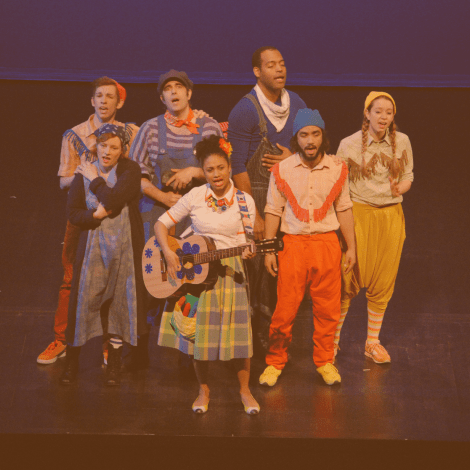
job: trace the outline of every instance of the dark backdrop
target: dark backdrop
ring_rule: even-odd
[[[470,2],[463,0],[332,0],[326,1],[304,0],[196,0],[132,0],[46,0],[3,0],[0,18],[0,79],[89,80],[107,73],[119,81],[143,83],[154,82],[161,72],[173,68],[187,70],[198,84],[250,84],[252,80],[250,56],[257,47],[271,45],[278,47],[287,59],[290,85],[427,86],[470,86],[470,62],[466,59],[470,42]]]
[[[93,111],[90,102],[91,89],[87,82],[4,81],[0,82],[0,98],[3,114],[1,153],[3,162],[1,175],[0,236],[0,305],[4,309],[51,310],[55,308],[61,273],[60,252],[65,222],[65,194],[60,191],[57,174],[62,132],[85,120]],[[407,236],[395,294],[389,307],[398,314],[469,314],[469,280],[470,250],[468,246],[469,202],[468,178],[470,167],[468,146],[470,89],[418,88],[385,88],[397,101],[397,122],[400,129],[410,137],[415,161],[415,181],[404,202]],[[355,87],[313,87],[291,86],[305,101],[309,107],[318,108],[325,119],[334,153],[341,139],[360,129],[363,102],[370,89]],[[226,121],[231,108],[252,87],[244,86],[196,85],[192,100],[195,108],[203,109],[219,121]],[[127,102],[118,115],[119,120],[140,124],[164,111],[153,84],[124,84],[128,92]]]

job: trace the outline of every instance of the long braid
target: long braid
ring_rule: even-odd
[[[363,158],[367,149],[368,137],[369,122],[365,115],[364,115],[363,119],[362,128],[362,142],[361,155]]]
[[[393,120],[389,127],[389,134],[391,143],[392,151],[392,158],[395,158],[396,154],[396,130],[397,130],[395,122]]]

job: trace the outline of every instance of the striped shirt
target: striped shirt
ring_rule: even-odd
[[[146,122],[142,125],[129,153],[129,158],[135,161],[140,165],[142,174],[148,176],[151,180],[154,173],[154,168],[158,159],[159,152],[158,133],[158,118],[153,118]],[[167,124],[166,134],[167,142],[168,149],[192,149],[193,135],[184,127],[178,128]],[[202,124],[198,131],[202,133],[203,138],[214,134],[222,136],[222,131],[218,123],[213,119],[205,116],[202,120]]]

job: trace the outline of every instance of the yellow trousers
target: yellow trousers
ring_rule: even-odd
[[[406,236],[404,216],[401,203],[394,205],[378,208],[364,204],[353,202],[353,211],[357,249],[357,263],[351,272],[346,275],[342,271],[342,293],[341,304],[342,312],[348,310],[351,299],[357,295],[362,287],[367,289],[368,308],[377,313],[384,313],[393,293],[404,241]]]

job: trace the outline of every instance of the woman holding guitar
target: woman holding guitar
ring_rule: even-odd
[[[193,356],[193,362],[199,385],[199,393],[191,408],[197,413],[206,413],[209,404],[208,361],[219,360],[232,360],[239,380],[241,400],[247,414],[258,414],[260,407],[249,390],[250,358],[253,353],[250,311],[247,293],[247,283],[242,260],[256,256],[248,246],[241,255],[223,259],[218,263],[215,284],[209,286],[193,285],[186,289],[187,295],[168,299],[162,318],[158,342],[162,346],[172,347]],[[159,219],[155,226],[156,237],[166,260],[168,276],[172,279],[181,278],[184,267],[180,257],[169,247],[167,230],[188,215],[191,217],[192,230],[197,234],[212,238],[217,249],[233,248],[247,243],[246,234],[251,235],[255,217],[255,204],[251,196],[236,189],[230,177],[231,167],[230,163],[231,145],[225,139],[213,135],[204,139],[195,146],[195,153],[203,168],[208,184],[193,189],[183,197]],[[196,326],[194,340],[184,338],[172,325],[172,319],[175,309],[196,311]],[[196,254],[200,247],[192,246],[191,250]]]

